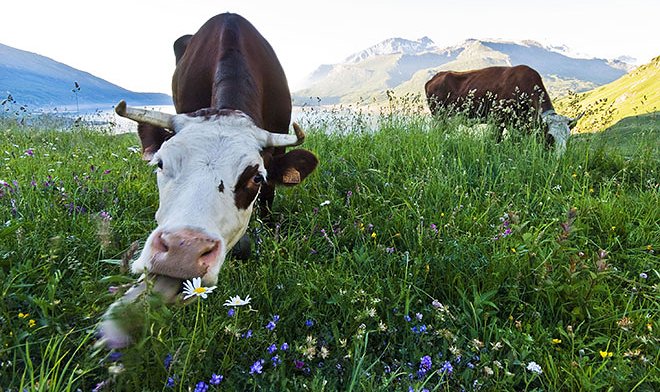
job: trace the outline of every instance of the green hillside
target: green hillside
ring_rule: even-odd
[[[606,129],[620,120],[627,117],[660,111],[660,56],[655,58],[649,63],[641,66],[611,83],[607,84],[588,92],[577,94],[572,94],[556,103],[557,110],[568,115],[575,115],[584,111],[585,115],[579,123],[576,129],[581,132],[593,132]],[[657,121],[657,116],[653,116],[653,120]]]

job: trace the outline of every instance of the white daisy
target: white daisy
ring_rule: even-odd
[[[230,299],[225,301],[224,306],[243,306],[249,304],[251,300],[250,296],[248,294],[244,300],[242,299],[237,295],[238,296],[230,297]]]
[[[185,294],[184,299],[185,300],[194,296],[199,296],[203,298],[203,299],[207,298],[207,294],[211,293],[216,287],[216,286],[209,287],[205,287],[201,285],[201,278],[197,277],[190,280],[185,281],[183,285],[184,287],[183,293]]]

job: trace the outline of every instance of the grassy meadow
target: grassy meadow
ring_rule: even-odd
[[[111,353],[95,347],[95,327],[101,315],[135,277],[125,272],[126,261],[154,227],[158,198],[154,171],[141,160],[136,134],[117,135],[76,125],[66,132],[29,128],[6,118],[0,125],[0,391],[248,391],[571,391],[651,391],[660,390],[660,266],[659,127],[645,122],[600,134],[574,136],[560,160],[534,137],[515,133],[497,145],[492,134],[465,131],[473,124],[461,117],[433,119],[419,112],[420,103],[393,100],[377,117],[378,131],[368,130],[372,114],[338,111],[315,116],[312,109],[302,124],[308,136],[304,145],[320,158],[319,168],[300,186],[278,190],[271,225],[253,218],[249,231],[256,243],[252,257],[247,261],[227,260],[219,276],[218,286],[206,299],[168,308],[153,300],[140,303],[138,341],[130,348]],[[248,306],[226,307],[223,303],[235,295],[252,298]]]

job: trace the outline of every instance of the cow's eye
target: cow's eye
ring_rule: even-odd
[[[163,168],[163,164],[162,160],[158,160],[157,163],[157,167],[162,170]]]
[[[260,183],[264,182],[264,177],[260,174],[258,174],[253,177],[253,181],[257,184],[262,184]]]

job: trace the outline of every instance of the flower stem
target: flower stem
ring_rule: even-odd
[[[197,302],[197,307],[194,327],[192,337],[190,340],[190,344],[187,352],[181,376],[181,381],[179,387],[179,392],[183,391],[183,387],[184,383],[183,381],[186,374],[187,368],[189,361],[190,356],[195,339],[200,312],[201,306],[202,301],[196,298]]]

